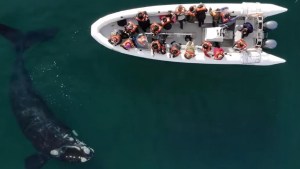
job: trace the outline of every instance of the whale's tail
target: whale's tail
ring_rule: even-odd
[[[43,42],[49,40],[55,36],[57,34],[58,30],[57,28],[51,28],[41,29],[33,31],[28,32],[25,34],[18,30],[10,27],[6,25],[2,24],[0,24],[0,34],[7,39],[14,45],[16,50],[19,52],[23,52],[27,49],[31,47],[33,45],[39,42]]]

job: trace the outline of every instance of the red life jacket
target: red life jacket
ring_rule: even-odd
[[[224,50],[221,48],[214,48],[214,59],[217,60],[221,60],[224,56]]]

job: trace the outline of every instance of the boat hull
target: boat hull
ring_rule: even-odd
[[[196,24],[187,23],[184,26],[187,33],[191,32],[199,35],[198,41],[195,43],[197,48],[195,57],[191,59],[186,59],[182,54],[175,58],[168,57],[168,54],[163,55],[159,54],[154,54],[148,49],[143,49],[135,48],[128,50],[124,50],[122,47],[113,45],[108,42],[108,38],[112,29],[121,29],[123,28],[117,25],[117,21],[125,19],[136,22],[134,18],[139,11],[147,11],[148,15],[152,16],[151,21],[158,20],[158,16],[167,14],[169,10],[174,10],[179,4],[175,4],[171,5],[153,6],[148,7],[138,8],[122,11],[107,15],[97,20],[91,27],[91,36],[102,45],[112,50],[125,54],[149,59],[153,59],[163,61],[186,63],[205,64],[234,64],[257,65],[270,65],[284,63],[284,59],[278,57],[262,51],[257,52],[257,49],[252,45],[247,52],[236,52],[229,47],[225,49],[227,55],[221,60],[216,60],[206,57],[200,48],[200,42],[203,38],[199,30],[195,31],[197,28]],[[224,3],[215,3],[213,4],[205,4],[207,8],[211,8],[213,9],[225,7],[229,7],[230,11],[235,15],[242,16],[255,15],[259,14],[267,17],[287,11],[287,9],[271,4],[249,3],[236,4]],[[174,25],[172,29],[173,33],[180,30],[178,25]],[[211,23],[211,18],[208,13],[205,23]],[[190,6],[198,4],[182,4],[187,8]],[[253,40],[250,38],[247,40],[251,43]],[[184,50],[185,46],[186,45],[182,45]],[[257,32],[252,33],[257,35]],[[164,31],[167,33],[171,31]]]

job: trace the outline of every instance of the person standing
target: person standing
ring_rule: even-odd
[[[217,27],[221,20],[221,12],[219,8],[215,9],[217,10],[211,10],[213,9],[209,8],[209,12],[212,17],[213,23],[212,21],[212,25],[213,27]]]
[[[204,4],[201,3],[197,6],[196,11],[196,19],[197,17],[199,27],[203,27],[202,26],[204,23],[204,21],[206,17],[206,12],[208,11],[206,7],[205,8]]]
[[[175,10],[175,12],[177,19],[180,24],[180,28],[183,29],[183,21],[185,20],[185,16],[186,10],[184,6],[183,5],[179,5]]]
[[[151,27],[150,26],[150,20],[146,11],[141,11],[143,12],[139,12],[136,17],[136,19],[138,22],[138,24],[145,33],[147,30],[147,28]]]
[[[191,5],[193,6],[190,6],[189,10],[187,10],[186,14],[186,18],[185,18],[187,22],[194,23],[196,19],[196,5]]]

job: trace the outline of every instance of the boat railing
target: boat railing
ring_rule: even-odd
[[[183,36],[190,35],[190,36],[194,34],[192,33],[159,33],[159,35],[170,35]],[[153,35],[153,33],[143,33],[146,35]]]

